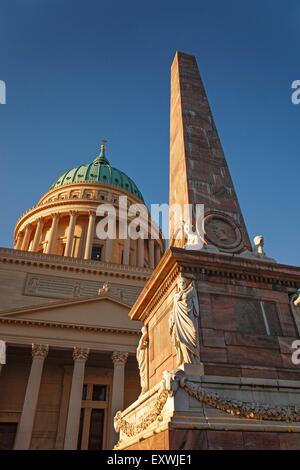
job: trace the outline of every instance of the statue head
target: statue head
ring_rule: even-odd
[[[260,247],[258,246],[263,247],[264,245],[264,237],[260,235],[258,235],[254,237],[254,243],[255,247]]]
[[[181,291],[187,288],[189,281],[188,279],[182,276],[180,276],[177,283],[178,289],[180,291]]]
[[[264,247],[264,237],[260,235],[258,235],[254,237],[254,251],[257,255],[262,257],[265,256]]]
[[[147,327],[144,325],[141,329],[142,336],[143,335],[147,334]]]
[[[216,237],[221,241],[228,241],[229,236],[228,235],[228,227],[225,225],[218,224],[214,224],[213,226],[212,224],[213,232],[214,232]]]
[[[121,428],[122,420],[122,413],[119,409],[116,414],[114,418],[114,428],[117,433],[120,432]]]

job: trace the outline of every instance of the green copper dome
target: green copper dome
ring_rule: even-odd
[[[88,182],[113,185],[123,189],[125,191],[130,193],[141,200],[144,201],[141,193],[136,185],[131,178],[121,171],[111,166],[105,155],[105,145],[102,143],[100,155],[90,164],[84,164],[69,170],[59,177],[56,181],[49,189],[53,189],[68,184],[75,183]]]

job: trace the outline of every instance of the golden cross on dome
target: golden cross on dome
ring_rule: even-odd
[[[106,148],[107,140],[106,139],[102,139],[101,144],[101,151],[103,149],[105,152]]]

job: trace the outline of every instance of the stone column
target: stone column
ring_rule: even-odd
[[[130,254],[130,264],[133,266],[137,266],[137,240],[131,240],[132,254]]]
[[[94,211],[90,211],[89,214],[89,219],[87,233],[86,244],[85,248],[84,259],[91,259],[92,244],[94,236],[95,228],[95,224],[96,214]]]
[[[64,255],[67,256],[72,256],[72,250],[74,235],[75,228],[77,215],[77,211],[70,211],[70,219],[69,223],[67,239],[65,251]]]
[[[113,247],[113,240],[109,238],[107,238],[105,242],[105,260],[106,262],[110,262],[112,261]]]
[[[31,251],[37,251],[38,249],[42,233],[43,226],[44,224],[43,219],[44,218],[40,217],[38,219],[35,233],[31,249]]]
[[[85,349],[74,347],[73,354],[74,364],[71,388],[69,403],[65,437],[64,448],[66,450],[76,450],[80,423],[80,418],[83,386],[84,380],[85,366],[89,353],[89,349]]]
[[[52,213],[52,222],[51,226],[50,231],[48,242],[46,249],[46,253],[48,254],[52,252],[56,238],[57,234],[57,229],[59,217],[59,215],[58,213],[54,213],[53,215]]]
[[[14,450],[28,450],[30,446],[32,434],[36,411],[42,374],[44,361],[48,354],[49,346],[40,344],[32,344],[32,363],[28,381],[23,406],[21,417],[18,427],[17,433],[14,446]]]
[[[157,266],[160,260],[161,256],[160,247],[158,243],[155,246],[155,266]]]
[[[16,250],[20,250],[22,245],[22,233],[20,232],[18,232],[17,238],[16,242],[15,247]]]
[[[152,270],[155,266],[155,262],[154,249],[154,241],[153,239],[149,239],[148,243],[149,257],[149,266]]]
[[[6,342],[2,340],[0,340],[0,374],[1,376],[2,367],[6,362]]]
[[[140,267],[144,267],[144,239],[142,238],[138,238],[137,241],[137,251],[138,249],[137,258],[137,265]]]
[[[124,238],[123,255],[123,264],[129,265],[130,247],[130,238],[126,238],[125,240]]]
[[[29,245],[29,242],[31,234],[31,224],[27,224],[25,230],[25,231],[23,239],[21,246],[21,250],[27,250]]]
[[[118,410],[123,410],[124,406],[124,381],[125,367],[128,356],[128,353],[120,352],[114,352],[112,355],[113,365],[114,363],[113,381],[112,392],[111,415],[110,438],[110,448],[114,448],[113,447],[117,441],[118,435],[114,429],[114,418]]]

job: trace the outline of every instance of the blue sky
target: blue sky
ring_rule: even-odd
[[[26,209],[33,206],[58,176],[69,168],[90,161],[96,156],[103,136],[109,140],[107,153],[112,165],[128,173],[139,186],[148,204],[168,202],[169,128],[169,70],[176,49],[196,55],[251,239],[256,234],[264,234],[267,254],[284,263],[300,265],[299,164],[300,107],[291,103],[291,82],[300,78],[300,3],[296,0],[274,1],[209,0],[111,1],[93,0],[0,0],[0,79],[7,83],[7,105],[0,105],[0,149],[2,173],[0,192],[1,229],[0,246],[11,246],[14,223]]]

